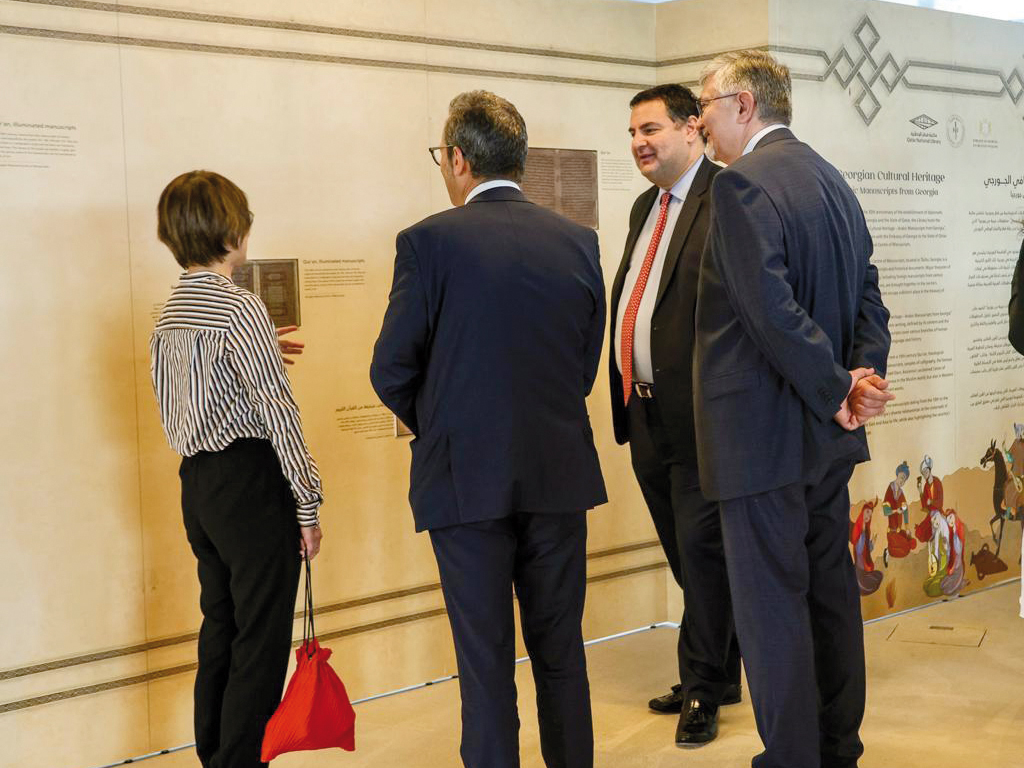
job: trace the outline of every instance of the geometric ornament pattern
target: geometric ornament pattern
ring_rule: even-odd
[[[880,97],[892,93],[901,82],[908,89],[999,98],[1005,95],[1016,105],[1024,98],[1024,77],[1016,67],[1006,76],[999,70],[960,66],[913,60],[905,60],[901,65],[890,52],[882,55],[876,51],[882,36],[866,14],[853,31],[853,43],[850,49],[842,44],[831,58],[825,51],[780,47],[779,50],[817,55],[828,64],[822,75],[796,75],[797,78],[824,81],[834,78],[845,90],[854,85],[853,106],[865,124],[870,125],[883,107]],[[940,85],[913,80],[912,75],[914,69],[922,70],[941,71],[949,74],[950,85]],[[975,84],[979,77],[993,79],[993,90],[979,89]],[[972,78],[970,85],[956,85],[956,77],[966,75]]]

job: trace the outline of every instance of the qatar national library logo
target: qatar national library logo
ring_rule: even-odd
[[[925,114],[921,114],[909,121],[921,130],[927,130],[937,125],[937,121]]]

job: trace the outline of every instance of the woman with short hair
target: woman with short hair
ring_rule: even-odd
[[[205,170],[178,175],[164,190],[158,203],[158,235],[184,271],[163,309],[151,339],[151,371],[164,431],[172,448],[181,455],[182,510],[186,535],[198,562],[203,620],[198,642],[198,668],[194,689],[196,749],[203,768],[254,768],[259,765],[263,730],[280,700],[290,652],[294,605],[302,556],[315,557],[321,544],[318,511],[323,499],[318,469],[306,446],[274,327],[261,299],[231,282],[232,271],[245,262],[252,217],[245,194],[227,178]]]

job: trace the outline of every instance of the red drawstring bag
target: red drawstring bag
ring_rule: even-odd
[[[354,736],[355,714],[343,683],[327,662],[333,651],[321,647],[316,639],[313,624],[313,609],[310,562],[306,558],[306,590],[302,645],[296,651],[297,667],[289,682],[282,701],[266,726],[262,746],[261,761],[269,762],[282,753],[331,748],[335,747],[350,751],[355,749]]]

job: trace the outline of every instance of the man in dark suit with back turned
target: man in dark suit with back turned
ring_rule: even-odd
[[[701,123],[715,157],[728,164],[712,184],[712,225],[701,271],[697,302],[695,374],[696,428],[701,488],[719,502],[735,619],[758,729],[766,749],[752,761],[755,768],[852,768],[864,750],[858,734],[866,697],[860,596],[848,547],[849,503],[847,484],[856,463],[869,458],[863,422],[882,411],[890,395],[884,375],[890,340],[875,267],[870,262],[872,243],[859,203],[839,172],[789,131],[792,98],[789,70],[762,51],[745,51],[716,57],[702,77]]]
[[[541,748],[547,767],[590,768],[593,763],[592,722],[581,626],[586,576],[586,510],[607,501],[585,401],[597,374],[606,317],[597,234],[527,201],[517,185],[526,164],[527,134],[523,119],[510,102],[481,90],[458,95],[451,103],[440,147],[431,148],[455,208],[427,218],[398,235],[393,288],[371,366],[371,381],[380,398],[414,433],[409,497],[418,530],[429,530],[454,638],[462,699],[462,759],[467,768],[511,768],[519,766],[513,603],[514,586],[536,686]]]
[[[611,339],[609,361],[613,423],[617,443],[629,442],[633,468],[675,579],[682,588],[685,601],[677,649],[679,679],[670,692],[648,702],[653,711],[680,713],[675,740],[684,747],[706,743],[717,736],[718,706],[740,700],[740,659],[734,631],[717,503],[706,501],[699,486],[693,421],[692,362],[697,281],[709,220],[709,188],[718,166],[704,158],[705,141],[697,125],[697,105],[691,90],[677,84],[664,84],[639,92],[631,101],[631,150],[639,170],[654,186],[639,196],[632,208],[624,254],[611,291]]]

